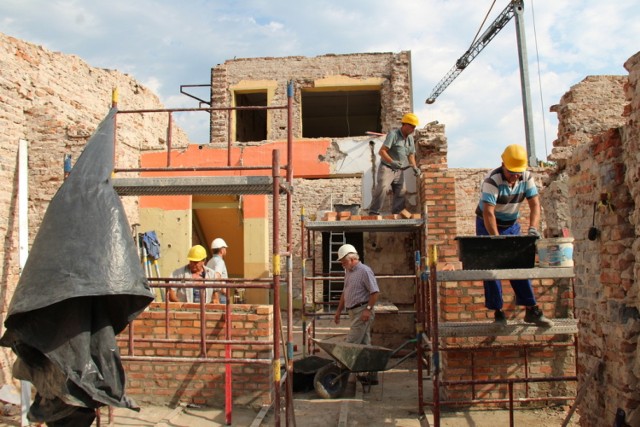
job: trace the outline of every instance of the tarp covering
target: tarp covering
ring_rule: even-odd
[[[107,405],[137,409],[136,404],[125,396],[125,376],[115,338],[154,298],[146,279],[122,204],[110,181],[114,163],[114,131],[116,112],[113,108],[90,139],[70,174],[52,200],[45,214],[9,307],[8,315],[5,321],[6,332],[0,341],[0,345],[11,347],[18,357],[13,368],[14,377],[32,382],[38,391],[28,416],[32,422],[44,422],[51,426],[88,426],[94,421],[96,408]]]

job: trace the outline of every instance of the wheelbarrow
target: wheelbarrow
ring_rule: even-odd
[[[317,371],[314,380],[314,388],[318,396],[326,399],[337,398],[343,394],[347,386],[350,373],[364,373],[368,375],[356,375],[357,379],[362,383],[363,387],[370,386],[369,374],[394,368],[416,353],[415,349],[388,367],[389,359],[410,343],[416,343],[416,339],[407,340],[402,345],[395,349],[389,349],[384,347],[342,342],[323,341],[312,339],[315,343],[335,361],[324,366]]]

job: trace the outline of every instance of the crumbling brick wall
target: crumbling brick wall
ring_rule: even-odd
[[[579,322],[579,385],[590,389],[578,407],[582,426],[596,426],[612,424],[618,406],[628,412],[627,423],[638,425],[640,418],[638,410],[638,380],[640,376],[637,340],[640,323],[637,275],[639,265],[636,254],[639,243],[638,234],[638,167],[640,94],[637,89],[640,78],[640,54],[636,54],[625,63],[630,78],[609,76],[589,77],[573,87],[563,96],[559,105],[553,107],[561,123],[555,145],[564,156],[559,164],[565,164],[569,197],[567,201],[571,215],[571,229],[575,238],[574,257],[576,268],[575,298],[576,312]],[[600,232],[595,240],[588,239],[589,230],[593,224]],[[603,366],[594,371],[594,366],[602,360]],[[595,371],[594,379],[588,377]]]
[[[382,132],[385,133],[397,126],[402,115],[412,109],[412,95],[410,65],[410,52],[406,51],[398,53],[366,53],[342,55],[329,54],[310,58],[298,56],[288,57],[243,58],[226,61],[212,69],[212,91],[211,95],[212,107],[221,108],[232,106],[232,86],[244,81],[268,82],[277,84],[271,105],[287,105],[287,85],[291,80],[295,86],[294,103],[299,107],[293,110],[292,129],[294,138],[300,138],[302,134],[301,90],[314,87],[315,81],[326,77],[339,76],[348,78],[355,82],[369,78],[380,78],[384,80],[381,90],[381,108]],[[216,111],[212,114],[211,125],[211,143],[225,143],[228,139],[228,115],[226,111]],[[286,110],[272,110],[268,135],[271,140],[285,140],[287,129],[282,125],[287,122]]]
[[[3,244],[0,248],[0,274],[2,286],[0,290],[0,325],[4,322],[10,301],[19,278],[19,215],[28,215],[29,242],[33,241],[49,202],[63,182],[63,157],[70,153],[73,163],[82,151],[88,139],[108,112],[112,102],[112,89],[119,88],[119,109],[162,108],[157,96],[130,77],[116,71],[91,67],[78,57],[51,51],[0,33],[0,66],[2,70],[0,81],[0,153],[0,178],[4,184],[0,189],[0,234]],[[121,167],[138,167],[139,150],[156,148],[166,142],[166,118],[151,119],[144,127],[139,116],[118,117],[117,164]],[[28,177],[29,205],[27,213],[18,212],[18,148],[20,139],[28,141]],[[0,352],[0,383],[8,383],[11,377],[10,368],[13,359],[9,351],[3,348]],[[130,220],[137,218],[137,198],[129,198],[124,201]],[[184,144],[184,134],[177,129],[174,144]]]

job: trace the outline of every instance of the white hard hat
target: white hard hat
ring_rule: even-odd
[[[224,248],[228,247],[228,246],[225,241],[221,238],[215,238],[212,242],[211,248],[213,249],[217,249]]]
[[[349,244],[344,244],[339,248],[338,253],[337,260],[339,261],[343,259],[347,254],[352,253],[357,254],[357,251],[353,245]]]

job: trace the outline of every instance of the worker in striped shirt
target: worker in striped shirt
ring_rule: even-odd
[[[481,186],[480,198],[476,213],[476,235],[520,235],[519,212],[522,202],[527,201],[530,209],[528,234],[540,237],[538,229],[540,220],[540,204],[538,192],[532,173],[528,170],[527,153],[523,145],[513,144],[506,147],[502,155],[502,166],[488,173]],[[516,305],[526,306],[524,322],[544,327],[553,327],[553,322],[545,317],[537,305],[530,280],[511,280],[510,282],[516,296]],[[502,286],[499,280],[484,281],[485,307],[494,311],[495,322],[502,327],[507,325],[506,317],[502,309],[503,305]]]

